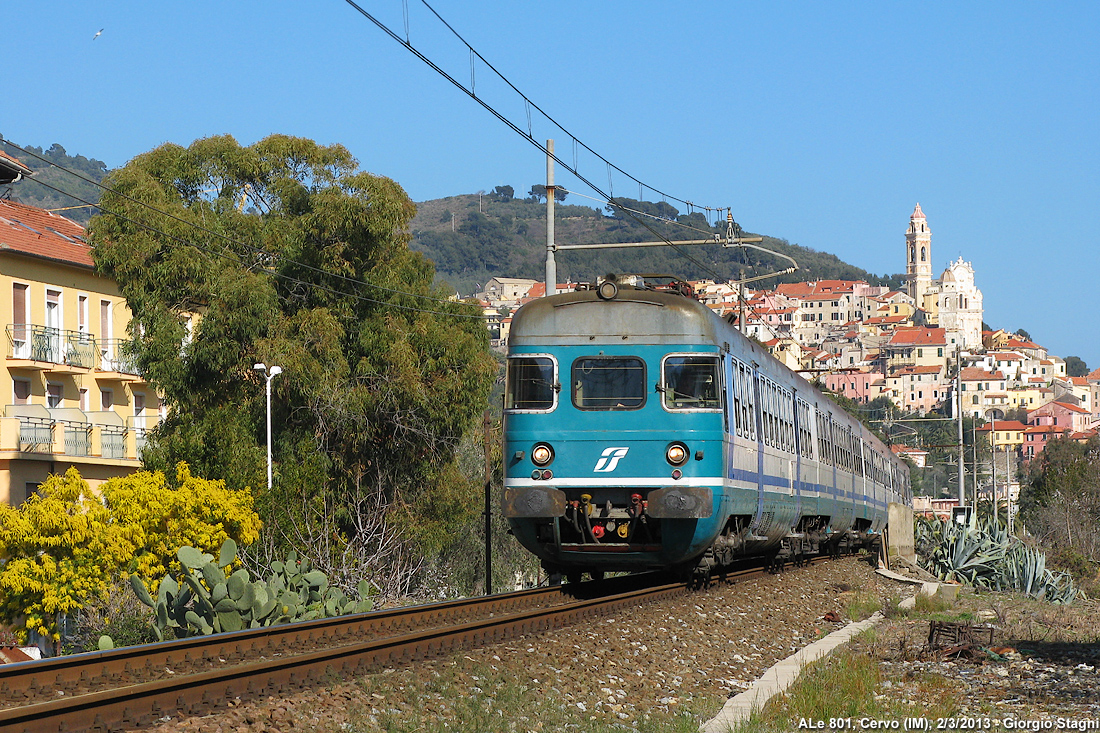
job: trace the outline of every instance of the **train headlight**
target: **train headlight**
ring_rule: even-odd
[[[531,459],[534,464],[541,467],[549,465],[553,461],[554,453],[550,445],[543,443],[536,444],[531,452]]]
[[[687,447],[680,443],[671,443],[666,450],[666,459],[672,466],[680,466],[687,460],[688,452]]]

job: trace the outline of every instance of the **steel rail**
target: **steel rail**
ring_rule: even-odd
[[[214,665],[235,665],[261,655],[293,654],[296,647],[338,643],[353,637],[375,636],[434,625],[452,624],[475,615],[484,616],[567,600],[563,586],[531,589],[484,598],[466,599],[403,607],[213,635],[193,637],[164,642],[0,666],[0,710],[13,705],[24,705],[36,698],[54,697],[106,686],[146,681],[151,677],[162,677],[205,670]]]
[[[465,648],[500,641],[509,637],[556,628],[588,618],[654,600],[688,592],[686,584],[674,583],[544,608],[523,610],[457,624],[339,645],[290,656],[247,663],[81,695],[64,696],[54,700],[0,710],[0,730],[27,733],[92,730],[107,731],[150,724],[171,714],[192,715],[204,713],[228,700],[280,693],[325,681],[331,675],[344,676]]]

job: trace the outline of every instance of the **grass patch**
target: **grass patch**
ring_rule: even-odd
[[[857,622],[870,617],[876,612],[881,610],[883,605],[881,601],[872,593],[861,591],[857,591],[848,598],[843,615],[850,621]]]
[[[908,717],[951,717],[959,711],[962,692],[957,684],[938,675],[916,675],[901,679],[887,677],[876,660],[867,655],[846,650],[842,650],[806,668],[798,681],[735,729],[736,733],[761,733],[784,732],[797,729],[800,720],[827,721],[831,718],[870,718],[878,720],[902,720]],[[884,687],[906,686],[905,702],[879,693]]]
[[[604,702],[593,706],[588,695],[574,699],[570,692],[541,682],[482,665],[468,667],[432,665],[418,674],[403,670],[364,677],[358,682],[362,693],[349,707],[349,721],[338,730],[348,733],[493,733],[574,731],[584,733],[697,733],[700,724],[721,701],[681,699],[666,712],[661,710],[635,711],[631,705]],[[415,705],[395,701],[416,700]],[[394,694],[394,686],[401,688],[399,694]],[[314,733],[328,733],[322,727]]]

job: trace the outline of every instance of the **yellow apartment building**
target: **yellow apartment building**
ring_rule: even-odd
[[[1033,410],[1052,400],[1052,392],[1039,386],[1019,386],[1007,390],[1009,402],[1011,408],[1023,408],[1027,410]]]
[[[977,432],[1000,451],[1011,450],[1022,451],[1024,443],[1024,433],[1029,427],[1018,421],[993,420],[978,428]]]
[[[127,353],[127,328],[132,314],[113,281],[96,273],[82,226],[55,213],[0,199],[0,323],[4,324],[4,367],[0,376],[0,500],[16,505],[26,499],[49,474],[61,474],[74,465],[94,488],[107,479],[138,470],[146,435],[163,417],[163,407],[156,393],[138,373]]]

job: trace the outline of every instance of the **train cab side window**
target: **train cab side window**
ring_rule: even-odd
[[[556,403],[555,376],[555,362],[549,357],[519,356],[508,359],[507,366],[505,409],[523,411],[527,410],[538,411],[548,411],[553,409]]]
[[[718,358],[709,356],[685,356],[666,356],[663,366],[663,394],[664,406],[671,410],[694,410],[699,409],[716,410],[721,408],[719,382],[720,376]]]
[[[635,410],[644,406],[647,393],[647,383],[645,363],[638,357],[591,356],[578,358],[572,365],[573,404],[580,410]]]

